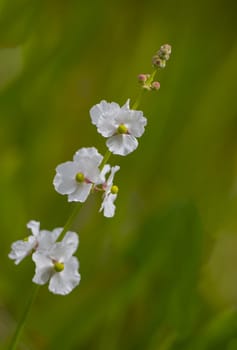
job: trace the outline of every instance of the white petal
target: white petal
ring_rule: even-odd
[[[147,120],[144,116],[143,118],[143,113],[139,111],[134,111],[131,122],[128,125],[129,132],[134,136],[137,137],[141,137],[145,130],[145,126],[147,125]]]
[[[113,136],[106,141],[106,144],[110,151],[114,154],[122,155],[124,156],[132,152],[137,148],[138,144],[138,142],[135,137],[131,136],[133,135],[121,134],[123,135],[117,135]]]
[[[78,184],[76,191],[68,195],[68,201],[70,202],[74,201],[79,202],[85,202],[90,193],[90,191],[92,186],[91,184],[81,183],[83,184]]]
[[[106,181],[106,174],[110,171],[111,167],[109,164],[108,164],[104,165],[104,166],[100,174],[100,181],[102,181],[96,184],[102,183],[105,183]]]
[[[74,174],[74,178],[66,178],[61,176],[63,175],[59,174],[56,174],[54,178],[53,183],[55,190],[59,193],[65,195],[63,194],[68,194],[73,192],[74,191],[75,191],[77,184],[75,180],[75,176]]]
[[[71,256],[76,251],[79,244],[79,238],[77,233],[70,231],[68,231],[64,237],[61,243],[65,245],[71,249]],[[65,262],[65,259],[64,260]]]
[[[35,274],[33,278],[33,282],[41,285],[45,284],[48,281],[54,270],[53,269],[53,264],[50,258],[40,253],[36,252],[35,252],[32,257],[32,258],[36,265],[35,272]]]
[[[97,165],[96,167],[95,165],[90,163],[89,161],[87,164],[87,168],[85,172],[85,177],[90,181],[93,183],[97,183],[99,181],[100,177],[100,171]]]
[[[49,290],[55,294],[65,295],[69,293],[79,284],[80,280],[80,275],[77,270],[78,270],[78,262],[76,257],[72,257],[65,266],[64,270],[61,272],[55,273],[50,280],[49,286]]]
[[[114,202],[117,197],[117,194],[111,194],[111,193],[105,196],[103,201],[101,205],[100,211],[104,211],[104,216],[107,217],[113,217],[115,212],[115,207]]]
[[[115,174],[120,168],[120,166],[115,166],[111,168],[111,172],[109,178],[108,176],[107,185],[110,191],[112,184],[113,186],[113,181]]]
[[[94,106],[90,109],[90,113],[92,124],[98,126],[98,122],[101,116],[104,115],[108,116],[112,115],[116,113],[120,110],[120,108],[118,104],[113,102],[111,103],[109,103],[103,100],[98,104]]]
[[[67,161],[67,162],[60,164],[56,167],[56,171],[57,173],[63,175],[61,176],[66,177],[73,178],[74,177],[76,172],[77,172],[77,166],[75,162],[71,161]]]
[[[39,235],[37,239],[38,243],[37,251],[43,252],[44,251],[49,251],[52,247],[56,241],[63,229],[61,228],[57,228],[52,231],[53,232],[45,230],[40,231]]]
[[[141,137],[144,132],[144,128],[147,124],[147,120],[144,116],[143,118],[143,113],[140,111],[132,110],[126,111],[126,110],[122,112],[116,117],[116,122],[119,124],[124,124],[128,128],[129,134],[130,134],[136,137]]]
[[[105,137],[109,137],[113,135],[117,132],[117,125],[115,119],[117,114],[115,115],[108,116],[106,115],[102,115],[98,121],[97,127],[98,131],[101,135]]]
[[[54,260],[62,262],[66,262],[70,259],[77,248],[79,243],[79,239],[77,234],[74,232],[68,231],[67,233],[61,242],[56,242],[49,253],[51,258]]]
[[[130,105],[129,107],[130,103],[130,99],[128,99],[125,104],[121,107],[121,110],[130,110]]]
[[[27,224],[27,228],[31,230],[34,236],[37,236],[39,232],[40,224],[41,223],[33,220],[29,221]]]
[[[71,193],[76,190],[77,182],[75,181],[75,177],[78,171],[77,166],[74,162],[67,162],[58,166],[56,169],[57,172],[54,178],[53,183],[55,190],[61,194],[67,194]]]
[[[19,240],[15,242],[11,245],[11,251],[8,256],[10,259],[15,260],[15,264],[19,264],[28,254],[30,254],[33,248],[36,241],[34,240],[36,239],[31,236],[31,239],[28,241]]]
[[[74,155],[73,160],[78,163],[79,162],[81,162],[81,159],[92,159],[95,165],[99,165],[101,162],[103,158],[103,157],[98,151],[95,147],[89,147],[87,148],[82,148],[77,151]],[[84,161],[83,162],[84,164]]]

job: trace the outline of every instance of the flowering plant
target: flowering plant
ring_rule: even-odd
[[[144,91],[160,90],[160,83],[153,80],[159,68],[164,68],[171,53],[171,46],[167,44],[162,46],[152,59],[153,69],[152,74],[139,74],[138,79],[141,86],[140,93],[130,109],[130,99],[121,107],[115,102],[108,102],[103,100],[90,109],[91,123],[95,125],[99,134],[106,138],[107,152],[103,157],[95,147],[83,147],[74,154],[73,160],[64,162],[56,167],[56,172],[53,182],[54,188],[59,194],[67,195],[68,202],[85,202],[90,194],[98,192],[102,193],[102,203],[99,210],[105,217],[112,218],[115,214],[115,202],[119,189],[114,182],[115,175],[121,167],[117,165],[113,166],[107,163],[112,154],[126,156],[138,148],[138,140],[143,134],[148,121],[141,111],[137,110]],[[33,233],[26,238],[13,243],[8,257],[18,264],[26,257],[31,255],[35,266],[35,274],[32,281],[39,286],[49,283],[49,290],[55,294],[65,295],[69,293],[80,283],[79,264],[77,257],[73,255],[76,251],[79,243],[78,233],[70,231],[71,225],[78,212],[77,206],[63,228],[56,228],[52,231],[40,230],[40,223],[32,220],[26,225]],[[17,328],[16,334],[20,333],[25,321],[24,319]],[[18,337],[15,335],[11,349],[16,347]],[[29,303],[25,318],[29,312],[33,298]]]

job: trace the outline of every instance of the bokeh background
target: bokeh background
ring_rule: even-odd
[[[89,109],[103,99],[124,104],[129,97],[133,102],[138,91],[137,74],[151,72],[151,57],[163,43],[172,44],[173,52],[166,68],[159,72],[160,91],[145,94],[140,106],[148,120],[148,125],[136,151],[128,156],[111,158],[111,164],[119,164],[122,168],[115,178],[120,190],[117,201],[116,217],[107,220],[98,211],[101,200],[100,196],[92,196],[83,206],[73,228],[79,232],[80,242],[78,253],[82,278],[80,286],[66,297],[55,296],[44,286],[40,290],[21,339],[19,350],[37,349],[94,350],[142,349],[151,350],[237,350],[237,78],[236,1],[227,0],[138,1],[18,0],[1,0],[0,5],[0,192],[0,230],[1,234],[0,275],[0,349],[6,349],[32,289],[33,264],[28,258],[16,267],[7,257],[12,242],[27,235],[26,223],[31,219],[40,220],[42,228],[50,230],[64,225],[73,208],[64,197],[56,193],[52,185],[56,165],[71,159],[75,151],[82,147],[96,146],[103,155],[106,151],[105,141],[90,122]]]

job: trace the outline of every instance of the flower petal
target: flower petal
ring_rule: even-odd
[[[105,183],[106,181],[106,174],[110,171],[111,167],[109,164],[108,164],[104,165],[104,166],[100,174],[100,178],[101,182],[99,183]]]
[[[34,237],[32,236],[30,236],[28,241],[19,240],[15,242],[11,245],[11,251],[8,255],[9,258],[13,260],[15,260],[15,264],[19,264],[32,250],[34,246],[36,241]]]
[[[130,110],[130,105],[129,107],[130,103],[130,99],[128,99],[125,104],[121,107],[121,110]]]
[[[100,134],[105,137],[109,137],[113,135],[117,132],[117,126],[118,126],[115,121],[116,115],[112,115],[108,117],[107,115],[102,115],[98,121],[97,125],[97,129]]]
[[[31,230],[33,235],[36,236],[38,235],[40,227],[40,222],[39,222],[32,220],[28,222],[26,226],[27,226],[27,228]]]
[[[107,217],[113,217],[115,212],[116,206],[115,208],[114,202],[117,197],[117,194],[111,194],[111,193],[105,196],[103,201],[101,205],[100,212],[103,211],[104,211],[104,216]]]
[[[49,254],[52,259],[58,261],[63,262],[63,263],[70,259],[77,248],[79,243],[79,239],[77,234],[74,232],[68,231],[67,233],[61,242],[56,242],[50,251]]]
[[[32,256],[32,258],[36,265],[35,272],[35,274],[33,278],[33,282],[37,284],[43,285],[44,284],[48,281],[50,277],[53,272],[53,264],[50,258],[38,252],[35,252]]]
[[[124,156],[134,151],[138,146],[138,142],[135,137],[131,136],[133,135],[121,134],[123,135],[115,135],[109,138],[106,142],[106,144],[110,151],[114,154],[122,155]]]
[[[49,286],[49,290],[53,293],[56,294],[65,295],[69,293],[79,284],[80,280],[80,275],[77,270],[78,270],[78,262],[76,257],[72,257],[67,263],[65,266],[64,270],[61,272],[55,273],[50,280]]]
[[[113,103],[108,103],[107,101],[103,100],[98,104],[97,104],[90,109],[90,113],[92,124],[98,126],[98,122],[101,116],[105,116],[109,117],[114,114],[118,112],[120,109],[119,105],[117,103],[111,102]]]
[[[85,158],[87,161],[87,159],[91,159],[94,163],[95,165],[99,165],[101,162],[103,158],[103,157],[98,151],[95,147],[86,147],[79,149],[74,155],[73,159],[78,165],[78,162],[82,162],[80,161]],[[83,162],[84,164],[84,161]]]
[[[38,243],[37,251],[44,252],[46,252],[50,250],[56,241],[63,229],[61,228],[57,228],[52,231],[53,232],[45,230],[40,231],[39,235],[37,239]]]
[[[110,191],[112,184],[113,186],[113,181],[115,174],[120,168],[120,166],[117,166],[117,165],[113,167],[112,166],[110,176],[108,177],[107,184],[109,191]]]
[[[70,202],[74,201],[79,202],[85,202],[90,193],[90,192],[92,185],[93,184],[89,184],[83,183],[77,185],[77,189],[72,193],[68,195],[68,201]]]
[[[73,162],[66,162],[64,163],[59,165],[56,169],[57,172],[54,178],[53,183],[55,190],[61,194],[67,194],[71,193],[76,190],[77,184],[75,180],[76,173],[78,172],[77,165]]]
[[[143,128],[147,125],[147,120],[144,116],[143,118],[143,114],[141,111],[131,110],[123,110],[116,118],[117,125],[118,124],[124,124],[128,128],[129,134],[130,134],[135,137],[139,137],[143,134],[145,129]]]

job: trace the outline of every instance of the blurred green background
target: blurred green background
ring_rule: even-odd
[[[40,220],[42,229],[51,229],[64,225],[73,208],[66,198],[55,193],[52,183],[57,164],[71,159],[75,151],[82,147],[96,146],[103,155],[106,150],[105,141],[90,122],[89,109],[103,99],[124,104],[129,97],[133,101],[138,91],[137,74],[151,72],[151,57],[162,44],[169,43],[173,49],[167,68],[159,73],[160,91],[145,94],[140,107],[149,120],[145,134],[139,141],[139,149],[126,157],[112,157],[111,162],[122,167],[115,179],[120,189],[117,201],[116,217],[107,220],[98,211],[101,200],[100,196],[92,196],[82,208],[73,228],[79,232],[80,242],[78,253],[82,278],[80,286],[66,297],[56,296],[48,292],[47,285],[41,288],[18,349],[113,350],[123,349],[172,350],[237,350],[237,95],[237,73],[236,2],[213,0],[187,1],[124,1],[6,0],[0,2],[0,155],[1,159],[0,186],[1,190],[0,213],[1,246],[0,263],[0,348],[5,348],[23,311],[32,288],[33,264],[28,258],[16,267],[7,257],[12,242],[27,235],[26,224],[31,219]]]

